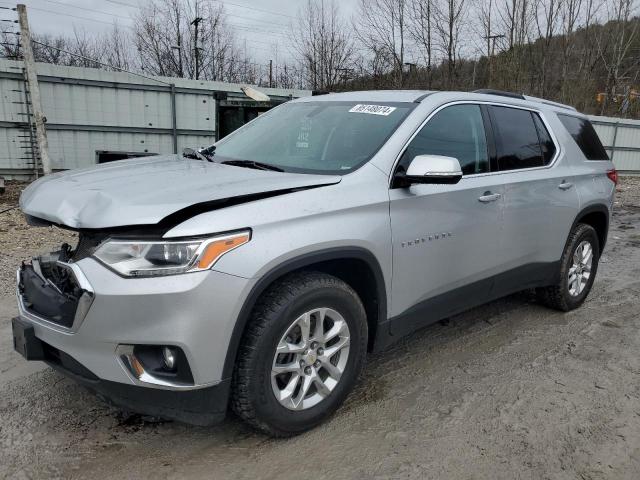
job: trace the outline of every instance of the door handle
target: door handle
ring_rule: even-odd
[[[495,201],[501,198],[501,194],[497,193],[485,192],[485,194],[479,197],[478,200],[483,203],[487,203]]]
[[[566,190],[570,189],[573,185],[572,183],[566,182],[563,181],[559,186],[558,184],[558,188],[562,190]]]

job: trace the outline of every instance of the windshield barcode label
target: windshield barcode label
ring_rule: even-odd
[[[387,116],[393,112],[397,108],[395,107],[379,105],[374,105],[358,104],[349,110],[350,113],[361,113],[377,115]]]

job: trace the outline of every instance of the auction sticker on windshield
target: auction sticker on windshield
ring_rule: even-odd
[[[357,104],[348,111],[351,113],[361,113],[377,115],[387,116],[393,112],[397,108],[395,107],[380,105],[375,105]]]

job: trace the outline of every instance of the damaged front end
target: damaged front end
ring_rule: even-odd
[[[72,262],[78,254],[82,244],[82,240],[74,251],[68,244],[63,244],[60,250],[33,258],[29,263],[23,263],[17,272],[17,292],[19,307],[21,311],[27,318],[32,317],[70,330],[75,331],[86,315],[94,299],[94,292],[81,270]]]

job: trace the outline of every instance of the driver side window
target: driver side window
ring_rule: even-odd
[[[486,137],[481,111],[479,105],[465,104],[447,107],[438,112],[427,122],[410,143],[400,159],[399,166],[399,171],[405,171],[415,156],[429,154],[447,156],[457,158],[462,168],[463,175],[489,172],[490,166]]]

